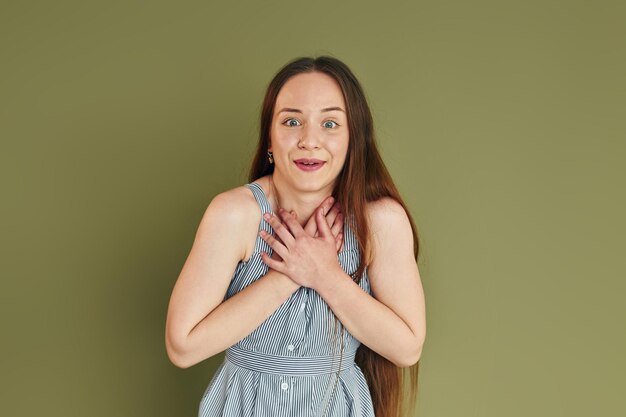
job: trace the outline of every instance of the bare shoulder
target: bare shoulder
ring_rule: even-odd
[[[225,203],[230,205],[228,208],[235,211],[237,213],[254,211],[253,210],[258,207],[252,192],[248,187],[242,185],[231,189],[226,190],[216,195],[212,200],[219,200],[220,203]]]
[[[207,213],[221,216],[223,220],[237,223],[244,222],[250,218],[258,210],[258,206],[252,193],[246,186],[240,186],[222,192],[216,195],[212,200],[207,208]]]
[[[256,230],[261,219],[261,215],[258,204],[251,190],[245,186],[238,186],[215,195],[208,206],[205,212],[199,230],[200,234],[205,228],[215,236],[216,229],[219,228],[220,234],[228,234],[236,239],[238,245],[241,249],[241,260],[246,259],[251,252],[250,247],[250,242],[251,234],[256,236]]]
[[[391,227],[402,227],[408,225],[410,226],[407,213],[402,205],[396,200],[390,197],[384,197],[378,200],[368,202],[366,206],[366,210],[368,217],[371,233],[376,233],[387,230]]]
[[[413,246],[412,241],[413,237],[412,230],[409,218],[403,206],[396,199],[389,197],[384,197],[379,200],[368,202],[366,206],[366,211],[368,218],[370,245],[372,252],[368,253],[370,262],[382,246],[389,246],[393,242],[401,241]]]

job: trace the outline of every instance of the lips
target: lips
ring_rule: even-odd
[[[294,161],[294,162],[299,163],[307,164],[318,163],[322,163],[326,162],[318,159],[301,158]]]
[[[318,169],[323,166],[326,161],[324,161],[317,159],[302,158],[294,161],[295,164],[301,169],[306,171],[310,171]]]

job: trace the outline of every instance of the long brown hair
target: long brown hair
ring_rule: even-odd
[[[267,87],[261,112],[258,144],[249,173],[250,182],[273,172],[275,166],[269,163],[267,158],[274,108],[279,91],[289,78],[300,73],[321,72],[333,77],[341,88],[346,105],[349,136],[348,150],[345,162],[334,187],[333,196],[341,205],[344,218],[352,221],[352,226],[360,251],[360,262],[352,277],[358,284],[371,259],[368,222],[365,209],[366,203],[390,196],[404,207],[409,219],[413,233],[414,253],[417,262],[419,249],[417,230],[411,214],[399,193],[377,149],[372,115],[363,90],[359,82],[348,66],[336,58],[328,56],[320,56],[316,58],[300,57],[290,62],[278,71]],[[401,368],[361,343],[357,351],[355,361],[366,377],[377,417],[397,417],[414,414],[417,391],[419,362],[409,368]],[[403,388],[408,377],[407,390]]]

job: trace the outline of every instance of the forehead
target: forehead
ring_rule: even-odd
[[[276,104],[276,108],[289,107],[301,108],[314,110],[319,108],[335,106],[339,106],[345,109],[345,104],[340,86],[335,79],[326,74],[318,72],[304,73],[296,75],[287,80],[281,89],[277,97]]]

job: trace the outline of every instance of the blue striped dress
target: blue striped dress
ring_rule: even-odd
[[[300,287],[274,312],[250,334],[226,350],[226,355],[203,394],[199,407],[199,417],[227,416],[232,417],[374,417],[372,399],[364,375],[353,359],[360,344],[339,322],[336,329],[334,313],[316,291],[307,287]],[[272,248],[258,235],[254,252],[247,261],[241,261],[236,268],[224,301],[267,273],[269,267],[261,259],[260,252],[272,253]],[[337,257],[346,274],[353,274],[358,265],[359,253],[356,239],[346,221],[344,227],[344,245]],[[253,182],[245,185],[251,190],[263,213],[273,212],[261,185]],[[366,269],[359,285],[364,292],[371,293]],[[258,229],[273,233],[271,226],[262,218]],[[344,339],[343,354],[341,350],[341,335]]]

